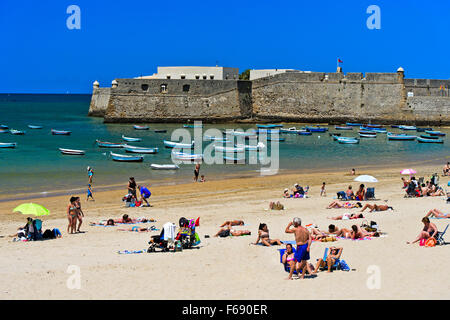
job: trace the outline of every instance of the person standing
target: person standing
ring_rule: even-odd
[[[138,188],[140,192],[141,196],[141,201],[145,201],[147,205],[147,207],[149,207],[151,206],[147,200],[151,195],[151,193],[149,189],[144,186],[140,186],[139,184]]]
[[[79,232],[80,232],[80,228],[82,223],[82,221],[84,217],[84,213],[81,208],[81,202],[80,197],[76,197],[75,206],[76,204],[77,214],[78,226],[76,231]],[[76,225],[76,220],[75,223]]]
[[[325,188],[326,184],[327,183],[323,182],[320,193],[320,196],[326,196],[326,192]]]
[[[94,173],[91,167],[89,166],[88,165],[87,169],[89,181],[89,184],[92,184],[93,182],[93,177]]]
[[[68,225],[67,230],[68,233],[75,233],[76,229],[76,222],[78,214],[78,211],[76,203],[77,197],[72,196],[70,199],[70,203],[67,208]]]
[[[194,182],[197,182],[198,180],[199,173],[200,169],[200,163],[197,163],[194,170]]]
[[[92,198],[93,201],[95,201],[94,197],[93,199],[93,194],[91,186],[91,184],[88,184],[87,193],[87,197],[86,201],[88,201],[90,197],[91,198]]]
[[[135,181],[134,177],[130,177],[129,179],[128,188],[128,193],[134,196],[135,200],[137,198],[136,195],[136,187],[137,185]]]
[[[300,268],[302,271],[300,279],[304,279],[305,274],[306,270],[310,275],[312,272],[308,262],[310,258],[310,248],[312,240],[311,236],[308,230],[301,226],[301,219],[297,217],[292,220],[293,221],[289,223],[285,230],[286,233],[293,233],[296,241],[297,247],[294,257],[295,261],[299,263],[297,269],[298,274],[300,274]],[[288,279],[292,279],[292,275],[294,270],[295,269],[291,268],[290,273]]]

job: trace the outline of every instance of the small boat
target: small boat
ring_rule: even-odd
[[[382,125],[372,124],[366,124],[365,126],[369,128],[382,128]]]
[[[359,133],[361,134],[372,135],[376,136],[377,134],[377,132],[368,130],[360,130]]]
[[[375,134],[371,134],[359,133],[359,136],[362,138],[375,138],[378,136]]]
[[[52,129],[51,130],[52,135],[70,135],[71,133],[71,131],[60,130],[56,130]]]
[[[431,128],[421,128],[417,127],[417,132],[425,132],[427,130],[433,131],[433,129]]]
[[[111,148],[122,148],[124,146],[123,144],[108,142],[97,140],[96,141],[98,147]]]
[[[439,136],[422,135],[420,135],[421,138],[428,139],[439,139]]]
[[[306,129],[307,130],[311,132],[324,132],[328,131],[328,128],[316,126],[307,126]]]
[[[256,145],[241,145],[239,144],[234,146],[237,148],[243,148],[247,151],[259,151],[265,148],[265,145],[261,142],[260,142]]]
[[[241,164],[245,164],[245,157],[236,157],[224,156],[223,158],[225,161],[225,163],[230,163]]]
[[[414,126],[410,126],[402,125],[398,127],[399,129],[406,130],[414,130],[414,131],[418,129]]]
[[[346,126],[350,126],[359,127],[363,125],[360,123],[354,123],[348,122],[347,121]]]
[[[151,164],[150,167],[151,169],[156,170],[175,170],[179,169],[179,166],[174,164]]]
[[[353,130],[353,127],[351,126],[335,126],[335,129],[338,130]]]
[[[0,148],[15,148],[17,145],[17,143],[0,143]]]
[[[359,140],[357,139],[340,139],[339,138],[338,143],[343,144],[359,144]]]
[[[276,138],[272,137],[267,137],[267,141],[273,141],[284,142],[285,140],[285,138],[281,137]]]
[[[80,150],[70,149],[59,148],[60,152],[65,155],[85,155],[85,151],[84,150]]]
[[[189,161],[200,161],[203,159],[203,155],[201,154],[191,154],[180,152],[172,152],[172,159],[176,160]]]
[[[418,137],[417,136],[402,134],[396,134],[388,133],[387,138],[388,136],[388,140],[392,140],[407,141],[414,140]]]
[[[2,125],[4,124],[0,125],[0,129],[8,129],[10,128],[6,125]]]
[[[370,131],[380,133],[387,133],[387,130],[384,128],[375,128],[362,126],[361,125],[360,130],[365,131]]]
[[[241,153],[245,151],[245,148],[243,147],[231,147],[215,146],[215,150],[216,152],[233,153]]]
[[[280,124],[256,124],[256,127],[259,128],[264,129],[281,128],[284,126]]]
[[[305,130],[298,130],[297,134],[300,135],[312,135],[312,132]]]
[[[183,125],[183,128],[203,128],[203,127],[202,123],[201,125],[194,125],[187,124]]]
[[[398,128],[402,125],[391,125],[391,128]]]
[[[420,137],[417,137],[417,141],[420,143],[442,143],[444,142],[443,139],[428,139]]]
[[[25,133],[25,131],[16,130],[14,129],[10,129],[10,133],[14,135],[24,135]]]
[[[155,129],[154,132],[157,133],[165,133],[168,131],[165,129]]]
[[[190,144],[174,142],[165,140],[163,142],[166,148],[189,148],[193,149],[194,147],[194,141]]]
[[[223,142],[228,142],[229,140],[227,138],[212,136],[205,135],[204,137],[204,141],[208,141]]]
[[[127,137],[123,135],[122,134],[122,138],[124,141],[131,142],[139,142],[143,140],[140,138]]]
[[[36,125],[28,125],[28,128],[33,129],[42,129],[43,127],[44,126]]]
[[[9,129],[0,129],[0,133],[8,133],[9,131]]]
[[[124,150],[129,153],[133,153],[150,154],[154,154],[158,153],[158,148],[151,148],[137,147],[128,145],[124,145]]]
[[[110,152],[110,154],[112,158],[114,161],[125,162],[142,162],[144,157],[142,156],[131,156],[127,155],[117,154]]]
[[[310,132],[304,129],[296,129],[296,127],[290,127],[292,128],[284,129],[279,129],[280,131],[280,133],[286,133],[297,134],[301,132]]]
[[[344,140],[357,140],[357,138],[353,137],[345,137],[335,136],[336,135],[332,136],[335,141]]]
[[[445,136],[446,134],[439,131],[425,130],[425,134],[426,133],[433,136]]]
[[[268,134],[279,134],[282,132],[278,129],[274,130],[268,129],[260,129],[258,130],[254,130],[255,134],[259,134],[263,133]]]
[[[135,125],[133,126],[135,130],[149,130],[149,128],[150,127],[146,126]]]

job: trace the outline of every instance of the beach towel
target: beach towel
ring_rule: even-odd
[[[121,250],[123,251],[118,251],[118,254],[138,254],[146,252],[143,250]]]
[[[168,240],[170,239],[173,241],[176,235],[175,231],[176,225],[170,222],[168,222],[163,226],[164,232],[164,240]]]

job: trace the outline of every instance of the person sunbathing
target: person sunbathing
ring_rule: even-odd
[[[117,231],[125,231],[142,232],[147,232],[152,231],[155,229],[150,227],[149,228],[145,227],[132,226],[134,227],[130,228],[122,229],[117,229]]]
[[[435,191],[431,191],[426,195],[431,196],[445,196],[445,192],[444,191],[441,187],[437,187],[436,189],[435,187]]]
[[[339,208],[344,208],[348,209],[357,208],[361,208],[362,206],[363,205],[359,202],[355,203],[355,204],[348,202],[343,202],[339,200],[335,200],[329,204],[326,208],[326,209]]]
[[[251,232],[248,230],[239,230],[231,229],[231,227],[230,225],[226,225],[225,228],[221,228],[214,236],[215,237],[227,237],[231,235],[232,236],[240,236],[251,235]]]
[[[141,223],[150,222],[154,222],[157,220],[144,218],[139,218],[133,219],[128,216],[128,214],[124,214],[121,219],[115,219],[114,222],[116,223],[120,223],[129,224],[138,223],[143,222]]]
[[[298,272],[299,267],[300,269],[300,263],[295,261],[295,259],[292,245],[290,244],[286,244],[286,248],[285,252],[282,257],[282,263],[286,265],[287,264],[288,264],[290,269],[294,268]],[[313,271],[314,267],[310,262],[309,267]],[[292,276],[288,276],[289,277],[285,279],[287,280],[292,280]]]
[[[107,220],[101,220],[100,222],[96,223],[91,222],[90,225],[91,226],[102,225],[109,226],[113,226],[115,225],[115,221],[113,219],[109,219]]]
[[[378,231],[374,232],[369,232],[356,225],[352,225],[351,238],[351,239],[355,240],[358,239],[362,239],[366,237],[379,237],[379,235],[380,235]]]
[[[269,231],[267,226],[265,223],[261,223],[259,226],[258,232],[258,236],[256,241],[255,244],[256,245],[261,241],[263,245],[271,247],[269,246],[273,245],[280,245],[283,243],[278,239],[270,239],[269,235]]]
[[[312,240],[315,240],[320,241],[325,238],[328,237],[328,233],[325,232],[320,230],[317,228],[311,227],[309,227],[307,228],[311,235]]]
[[[283,196],[283,198],[290,198],[294,196],[289,193],[289,189],[285,188],[287,189],[284,189]]]
[[[434,237],[438,234],[438,230],[435,224],[431,223],[428,217],[425,217],[421,219],[424,226],[422,230],[414,241],[410,242],[408,240],[407,244],[412,244],[417,242],[421,240],[421,239],[425,239],[425,240],[429,238]]]
[[[224,227],[228,225],[233,226],[235,226],[244,225],[244,221],[242,220],[234,220],[230,221],[226,221],[221,225],[220,226],[220,227]]]
[[[343,248],[341,247],[338,248],[333,246],[329,248],[329,253],[327,256],[325,262],[321,257],[318,261],[315,269],[313,273],[317,273],[319,268],[324,268],[328,267],[327,272],[331,274],[331,269],[334,264],[335,264],[337,259],[340,259],[341,253],[342,255]]]
[[[442,218],[450,218],[450,212],[449,214],[445,214],[441,211],[437,209],[433,209],[429,211],[425,217],[429,217]]]
[[[362,212],[366,210],[368,208],[370,209],[369,212],[378,211],[382,211],[393,210],[393,208],[387,205],[379,205],[375,204],[371,205],[372,204],[366,204],[362,209],[360,212]]]
[[[340,216],[334,217],[328,217],[328,219],[337,220],[346,220],[357,219],[364,218],[364,216],[360,213],[355,213],[349,214],[351,213],[346,213]]]

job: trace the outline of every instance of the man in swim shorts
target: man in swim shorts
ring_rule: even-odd
[[[150,205],[148,201],[147,200],[151,195],[151,193],[149,189],[144,186],[137,185],[141,195],[141,201],[145,201],[148,207],[150,207]]]
[[[294,234],[297,247],[294,257],[295,261],[299,262],[297,269],[298,274],[300,274],[300,268],[302,271],[300,278],[304,280],[305,273],[307,270],[310,275],[312,272],[308,263],[307,262],[310,258],[310,248],[312,240],[311,236],[308,230],[301,226],[301,219],[296,217],[293,221],[289,223],[285,230],[286,233],[292,233]],[[292,275],[294,270],[291,267],[290,273],[288,279],[292,279]]]

